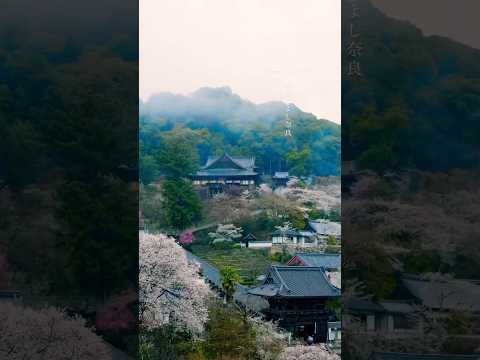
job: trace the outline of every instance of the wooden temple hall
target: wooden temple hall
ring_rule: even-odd
[[[259,180],[259,175],[255,166],[255,159],[252,157],[248,158],[242,157],[234,157],[224,152],[223,156],[209,157],[205,165],[198,171],[194,174],[190,176],[195,185],[203,185],[220,189],[228,185],[249,186],[256,185]]]
[[[335,314],[327,308],[326,301],[340,297],[341,290],[330,283],[326,275],[323,267],[299,266],[278,266],[272,265],[268,271],[262,285],[250,289],[248,294],[259,296],[268,301],[269,307],[264,312],[268,320],[278,321],[280,326],[292,332],[293,336],[303,338],[310,336],[317,342],[326,342],[329,332],[329,324],[333,321],[338,321]]]

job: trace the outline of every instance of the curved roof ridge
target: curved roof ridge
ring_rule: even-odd
[[[273,265],[272,266],[272,267],[277,277],[281,283],[280,290],[282,289],[282,286],[286,288],[287,291],[291,291],[291,290],[286,284],[278,271],[277,266]]]
[[[325,272],[326,270],[322,268],[324,270],[320,273],[322,273],[322,277],[323,276],[327,283],[331,288],[335,290],[339,290],[341,293],[341,288],[337,287],[331,283],[331,282],[328,278]]]

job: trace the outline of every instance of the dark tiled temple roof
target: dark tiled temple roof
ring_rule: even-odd
[[[255,164],[255,158],[251,157],[250,158],[238,157],[234,157],[230,155],[226,153],[220,156],[208,157],[207,161],[205,165],[202,169],[206,169],[219,160],[224,157],[230,160],[236,165],[244,169],[253,169]]]
[[[282,266],[271,266],[264,281],[263,285],[250,290],[251,294],[268,297],[276,296],[287,297],[333,297],[340,296],[340,290],[331,284],[328,280],[322,268],[318,267],[304,267]]]
[[[326,269],[341,269],[341,254],[313,253],[297,253],[288,263],[289,266],[296,262],[297,259],[303,263],[303,266],[322,267]]]
[[[480,355],[467,355],[445,354],[421,354],[409,353],[387,352],[376,352],[371,355],[370,359],[373,360],[448,360],[480,360]]]
[[[203,169],[205,170],[201,170],[197,171],[196,175],[199,176],[253,176],[257,175],[257,173],[253,171],[249,170],[235,169]]]
[[[412,276],[405,276],[402,281],[405,286],[414,297],[420,300],[422,304],[430,308],[437,309],[443,308],[449,310],[466,310],[476,312],[480,312],[480,285],[467,280],[454,279],[441,281],[442,280],[430,280],[422,279]]]
[[[255,170],[255,160],[253,157],[249,158],[235,157],[228,155],[226,153],[220,156],[212,157],[208,157],[206,164],[200,170],[196,172],[195,176],[200,177],[233,177],[237,176],[242,177],[248,177],[257,176],[258,174]]]
[[[356,312],[366,313],[385,312],[384,308],[378,304],[370,300],[360,298],[352,297],[344,300],[344,306],[346,311],[350,313],[358,313]]]

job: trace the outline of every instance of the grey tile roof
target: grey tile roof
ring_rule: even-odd
[[[273,266],[271,266],[269,270],[262,286],[250,290],[251,294],[269,297],[273,296],[290,297],[335,297],[340,296],[340,290],[331,284],[328,280],[322,268],[316,267]]]
[[[195,176],[255,176],[259,173],[257,173],[251,170],[233,169],[203,169],[205,170],[200,170],[196,172]]]
[[[384,308],[378,304],[370,300],[366,299],[351,297],[344,300],[344,306],[346,311],[352,313],[360,312],[365,313],[379,312],[381,313],[386,312]]]
[[[388,312],[390,313],[403,314],[409,314],[414,312],[414,308],[410,304],[406,302],[396,301],[383,301],[378,304],[381,306]]]
[[[217,287],[221,289],[222,287],[221,276],[218,270],[214,267],[209,264],[204,260],[188,251],[186,251],[187,258],[190,263],[195,262],[199,264],[202,271],[202,276]]]
[[[480,360],[480,355],[467,355],[445,354],[420,354],[410,353],[388,352],[376,352],[371,355],[370,359],[373,360],[448,360]]]
[[[317,234],[324,235],[333,235],[340,236],[341,234],[341,225],[338,223],[326,220],[310,220],[309,223],[310,228],[312,228]]]
[[[279,230],[274,231],[272,234],[272,235],[287,236],[300,236],[300,233],[298,231],[291,229],[293,230],[288,230],[283,232]]]
[[[255,165],[255,158],[253,157],[248,158],[240,157],[234,157],[229,155],[225,153],[225,154],[218,156],[213,156],[208,157],[207,161],[204,167],[202,168],[207,168],[221,158],[225,156],[231,160],[237,165],[245,169],[253,169]]]
[[[288,264],[294,260],[295,258],[299,258],[304,264],[304,266],[322,267],[326,269],[341,269],[341,254],[313,253],[296,253],[294,257],[290,260]]]
[[[465,280],[461,280],[433,281],[410,278],[403,278],[402,282],[412,295],[421,301],[424,306],[435,309],[456,310],[467,310],[476,312],[480,312],[480,285]]]
[[[269,308],[268,302],[263,298],[249,293],[249,287],[241,285],[237,285],[236,291],[233,297],[235,301],[244,305],[247,309],[258,313]]]

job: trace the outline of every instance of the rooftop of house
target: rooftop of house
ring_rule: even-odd
[[[339,223],[321,219],[322,220],[309,220],[309,227],[313,230],[318,234],[323,235],[331,235],[340,236],[341,234],[341,224]]]
[[[326,269],[341,269],[341,254],[319,253],[311,253],[296,253],[294,257],[286,265],[298,265],[303,266],[322,267]]]
[[[272,233],[272,235],[283,236],[295,236],[310,237],[316,234],[310,231],[305,231],[301,230],[301,231],[294,229],[283,231],[277,229],[277,230]]]
[[[250,289],[249,294],[267,297],[286,297],[290,298],[313,297],[335,297],[340,296],[340,289],[332,285],[327,278],[322,267],[304,267],[282,266],[271,266],[268,271],[266,277],[261,286]]]
[[[249,233],[241,239],[242,242],[251,241],[257,241],[257,239],[253,234]]]
[[[413,276],[407,276],[402,279],[404,285],[413,296],[421,301],[423,305],[433,309],[456,310],[464,310],[476,312],[480,312],[480,285],[470,281],[457,279],[445,280],[431,280],[423,279]]]

